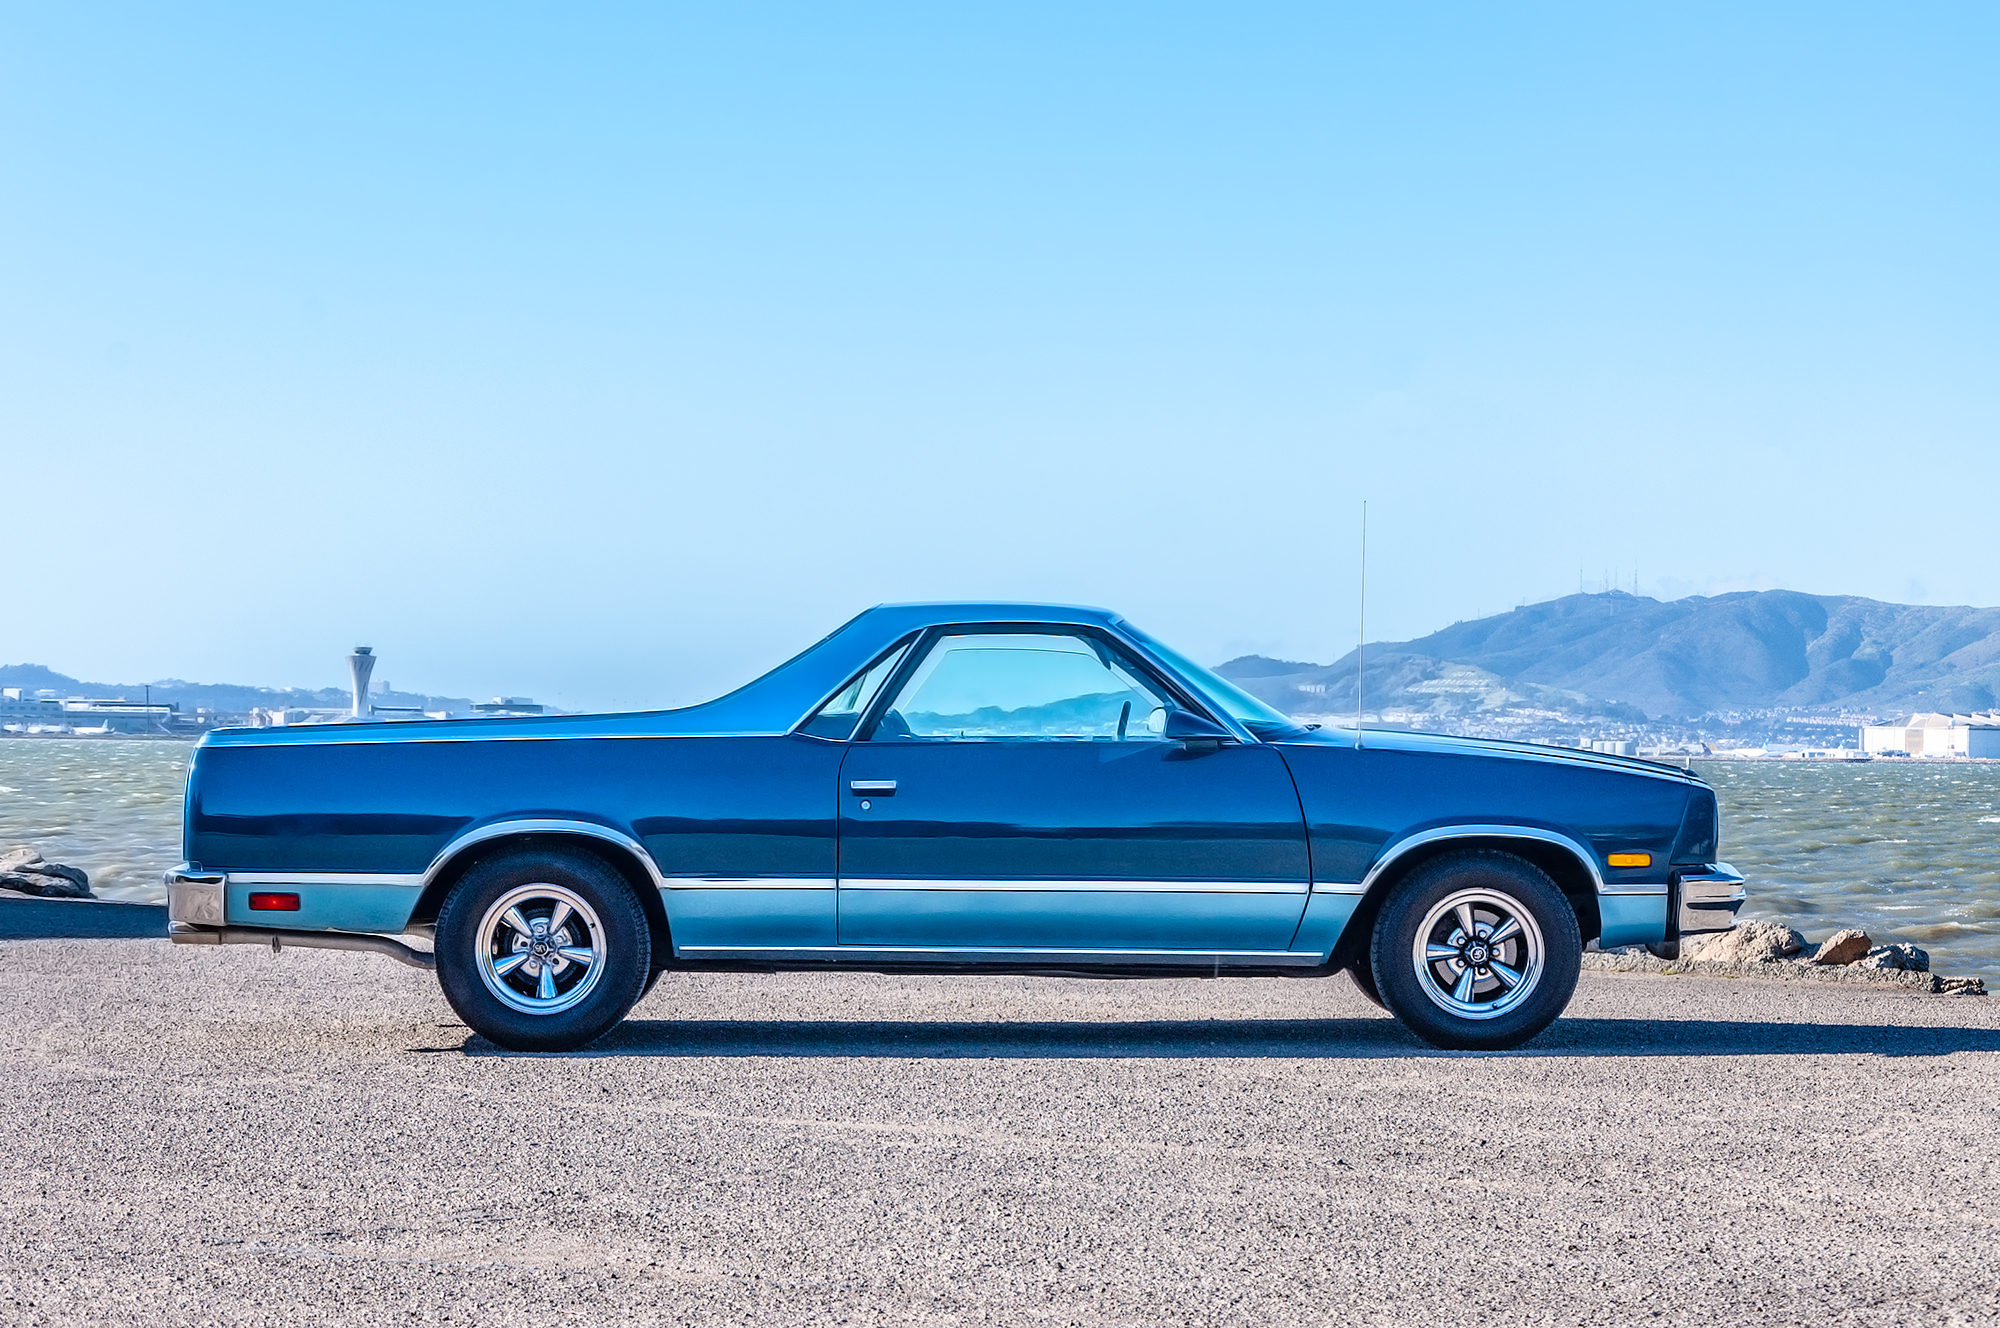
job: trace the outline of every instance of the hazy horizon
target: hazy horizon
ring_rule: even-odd
[[[129,690],[145,686],[219,687],[253,689],[258,688],[305,693],[328,691],[349,694],[352,685],[346,678],[311,682],[258,680],[230,677],[195,679],[161,675],[150,679],[92,679],[40,660],[0,660],[0,676],[24,667],[40,667],[82,683]],[[753,672],[727,682],[712,693],[658,705],[606,706],[579,705],[559,707],[580,711],[620,709],[659,709],[708,701],[751,681],[824,638],[841,623],[800,642],[797,647]],[[395,684],[393,662],[371,647],[378,663],[371,679],[371,695],[391,686],[397,697],[455,698],[470,701],[486,700],[489,694],[452,686],[424,689]],[[1317,669],[1339,667],[1355,657],[1351,646],[1339,656],[1317,661],[1247,652],[1227,659],[1206,659],[1208,667],[1219,667],[1248,658],[1263,658]],[[1369,651],[1388,649],[1423,640],[1467,622],[1477,623],[1488,614],[1480,618],[1455,620],[1448,624],[1437,624],[1408,638],[1374,638],[1371,632]],[[1986,606],[1913,606],[1874,600],[1891,608],[1921,607],[1948,610],[1986,611]],[[1661,600],[1651,596],[1636,596],[1652,604],[1674,604],[1690,598],[1716,598],[1684,596],[1677,600]],[[502,688],[490,696],[523,696],[519,689]],[[1613,587],[1611,591],[1595,590],[1584,593],[1630,595]],[[1560,595],[1551,600],[1519,607],[1534,608],[1566,598]],[[338,662],[339,671],[345,672],[345,653]],[[21,685],[17,679],[8,678],[6,686]],[[1866,598],[1826,594],[1825,598]],[[546,697],[528,697],[534,700],[546,702]],[[1760,592],[1724,592],[1738,594]]]
[[[1974,504],[2000,480],[1994,10],[1692,5],[1611,11],[1440,4],[1411,10],[1332,6],[734,9],[716,13],[362,5],[331,11],[18,7],[1,20],[0,467],[17,502],[0,657],[95,680],[167,677],[338,686],[346,650],[367,641],[401,691],[528,695],[570,709],[683,704],[727,691],[880,601],[1013,598],[1107,605],[1198,658],[1339,659],[1356,642],[1360,500],[1369,504],[1368,638],[1391,641],[1608,581],[1659,598],[1773,587],[1925,604],[2000,604],[2000,561]]]

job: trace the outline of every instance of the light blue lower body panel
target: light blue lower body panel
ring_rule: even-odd
[[[225,888],[226,914],[228,925],[297,930],[330,930],[371,933],[401,933],[405,930],[423,890],[420,880],[410,884],[278,882],[240,883],[231,880]],[[252,910],[248,897],[253,893],[295,894],[300,902],[297,910]]]
[[[1290,948],[1294,952],[1328,956],[1343,933],[1362,897],[1358,894],[1315,892],[1311,896]]]
[[[1663,943],[1666,938],[1667,894],[1598,894],[1597,899],[1601,923],[1600,948],[1609,949],[1632,945]]]
[[[842,945],[1008,947],[1087,949],[1285,950],[1292,943],[1307,897],[1302,891],[1262,893],[1232,892],[1056,889],[1015,890],[843,887],[839,893],[839,940]]]
[[[836,893],[830,881],[823,888],[671,887],[662,893],[670,931],[677,952],[685,947],[758,947],[771,948],[835,945]]]

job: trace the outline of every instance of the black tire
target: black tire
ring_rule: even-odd
[[[651,932],[642,907],[624,878],[603,860],[586,852],[522,852],[506,854],[477,864],[456,884],[443,905],[436,926],[437,972],[447,1001],[472,1030],[509,1051],[571,1051],[585,1046],[615,1027],[636,1003],[652,970]],[[506,920],[510,898],[517,917],[531,928],[527,934]],[[560,914],[561,923],[552,935],[547,927]]]
[[[1354,985],[1366,999],[1379,1008],[1387,1009],[1376,983],[1372,967],[1371,946],[1362,949],[1348,966],[1347,972]]]
[[[1522,1046],[1554,1021],[1567,1006],[1579,978],[1582,943],[1575,910],[1545,872],[1522,859],[1496,850],[1468,850],[1444,856],[1419,868],[1396,887],[1380,912],[1371,943],[1371,969],[1385,1006],[1426,1043],[1445,1050],[1502,1050]],[[1419,932],[1429,954],[1457,950],[1456,956],[1418,962]],[[1472,910],[1472,935],[1464,933],[1462,908]],[[1489,950],[1485,940],[1494,934],[1504,938]]]

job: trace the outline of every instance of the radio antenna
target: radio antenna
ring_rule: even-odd
[[[1359,634],[1357,644],[1357,699],[1356,750],[1360,750],[1362,746],[1365,676],[1365,625],[1367,500],[1362,501],[1359,615]]]

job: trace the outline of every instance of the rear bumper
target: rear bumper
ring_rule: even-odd
[[[285,947],[357,951],[381,954],[413,967],[435,969],[434,955],[380,935],[352,934],[323,930],[282,930],[228,925],[227,874],[182,864],[163,875],[168,894],[168,938],[176,944],[205,945],[244,944],[269,945],[275,953]]]
[[[226,873],[201,870],[198,866],[184,863],[166,872],[164,882],[168,896],[168,915],[171,931],[178,924],[203,927],[222,927],[227,923]]]

